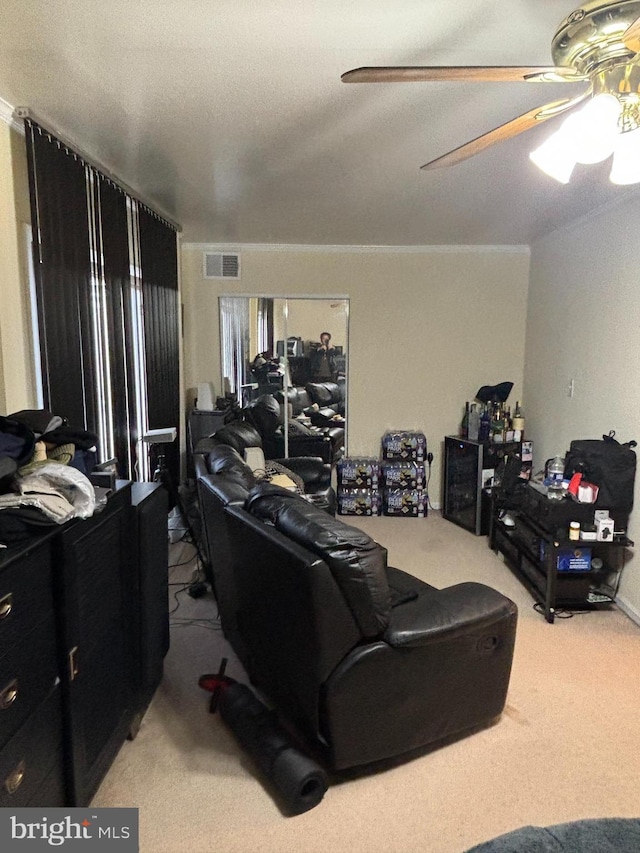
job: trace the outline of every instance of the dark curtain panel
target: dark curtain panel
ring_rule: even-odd
[[[33,122],[25,122],[34,240],[34,259],[42,358],[42,373],[45,408],[68,419],[72,426],[85,428],[95,432],[97,428],[95,402],[92,394],[93,356],[90,315],[91,283],[91,266],[85,165],[54,138]]]
[[[127,195],[107,179],[97,176],[98,200],[101,226],[105,284],[107,293],[108,335],[110,346],[110,376],[113,393],[113,410],[115,450],[120,476],[127,479],[133,478],[136,458],[136,444],[138,437],[135,422],[135,403],[133,391],[136,383],[132,336],[133,320],[130,293],[131,289],[127,205]]]
[[[176,427],[178,431],[178,439],[172,444],[165,447],[166,460],[173,482],[177,484],[179,479],[179,438],[180,434],[179,399],[179,332],[180,328],[176,234],[174,230],[140,204],[138,211],[140,251],[142,278],[148,417],[149,429]]]
[[[141,428],[179,427],[179,317],[176,230],[29,118],[25,121],[32,215],[34,257],[45,407],[68,420],[72,426],[87,428],[101,437],[100,456],[117,455],[121,477],[135,478]],[[179,478],[179,440],[165,448],[167,464],[175,484]],[[139,340],[144,328],[144,354]]]

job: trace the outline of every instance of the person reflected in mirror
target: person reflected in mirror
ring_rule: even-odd
[[[331,334],[328,332],[321,332],[320,337],[320,343],[312,354],[311,359],[311,370],[312,380],[317,382],[330,381],[335,381],[337,377],[337,369],[335,360],[336,350],[331,344]]]

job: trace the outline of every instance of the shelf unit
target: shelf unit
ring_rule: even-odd
[[[498,502],[494,500],[489,539],[489,545],[495,552],[503,555],[505,562],[528,589],[539,604],[547,621],[553,624],[557,610],[583,610],[614,602],[629,549],[635,544],[625,535],[618,535],[610,542],[580,540],[576,541],[549,531],[523,512],[509,511],[513,525],[508,525],[499,517],[500,509]],[[602,561],[602,569],[582,571],[564,571],[557,568],[558,555],[562,552],[590,549],[592,558],[599,557]]]

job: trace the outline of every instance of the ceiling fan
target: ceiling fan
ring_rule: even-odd
[[[439,82],[443,81],[474,82],[589,83],[588,88],[578,96],[557,101],[533,109],[422,166],[426,170],[455,165],[497,143],[515,136],[550,118],[567,113],[589,98],[601,94],[614,95],[618,102],[619,115],[617,119],[620,133],[640,127],[640,0],[621,0],[614,2],[603,0],[591,0],[569,14],[559,26],[552,40],[551,52],[554,65],[549,67],[491,66],[446,66],[362,67],[347,72],[340,78],[346,83]]]

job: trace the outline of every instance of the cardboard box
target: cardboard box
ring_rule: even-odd
[[[351,489],[373,488],[377,489],[379,485],[380,475],[380,464],[378,460],[372,457],[345,457],[338,461],[337,466],[337,470],[338,488]]]
[[[339,515],[352,516],[366,516],[381,515],[382,501],[381,493],[375,489],[340,489],[337,495],[337,511]]]
[[[527,441],[522,441],[521,458],[522,462],[533,462],[533,441]]]
[[[382,438],[382,456],[384,460],[407,460],[419,462],[424,462],[427,455],[427,445],[424,433],[415,431],[386,431]]]
[[[411,461],[384,461],[381,466],[381,471],[384,487],[388,489],[424,489],[426,484],[426,472],[424,464]]]
[[[614,534],[614,521],[609,517],[604,518],[599,518],[595,520],[596,532],[596,537],[597,541],[606,542],[612,542]]]
[[[568,548],[566,549],[559,549],[556,556],[556,563],[558,572],[586,572],[591,570],[591,564],[592,548],[578,548],[572,549]]]
[[[397,489],[389,490],[385,489],[383,495],[383,514],[387,516],[409,517],[426,518],[428,513],[427,498],[426,492],[416,489]]]

